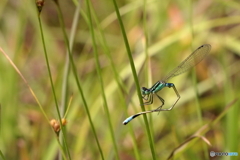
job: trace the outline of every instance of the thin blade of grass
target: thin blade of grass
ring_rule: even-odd
[[[81,96],[85,110],[87,114],[88,120],[90,123],[91,128],[94,134],[95,139],[97,144],[98,149],[100,153],[101,158],[104,159],[104,157],[100,143],[98,139],[94,125],[92,119],[84,94],[79,80],[77,71],[76,66],[73,59],[72,53],[70,47],[68,38],[66,33],[65,26],[63,20],[63,16],[62,12],[58,3],[56,3],[58,11],[59,19],[59,20],[64,37],[64,40],[67,47],[69,59],[70,59],[70,63],[71,63],[74,76],[78,89],[79,92]]]
[[[221,113],[220,115],[219,115],[213,120],[207,124],[203,126],[195,132],[192,136],[182,143],[177,147],[173,150],[167,159],[169,160],[169,159],[173,158],[173,156],[180,152],[182,152],[188,148],[190,147],[189,142],[190,142],[195,139],[197,138],[201,138],[203,141],[209,145],[211,145],[211,144],[207,139],[207,138],[201,135],[205,134],[208,130],[209,131],[211,127],[215,125],[224,115],[226,115],[230,108],[236,103],[238,99],[235,99],[229,103]]]
[[[135,66],[133,60],[131,53],[131,52],[127,37],[123,23],[121,19],[120,12],[119,12],[117,4],[115,0],[112,0],[114,5],[115,9],[117,15],[121,30],[124,39],[126,50],[127,50],[127,54],[129,59],[132,72],[134,79],[138,94],[139,99],[141,106],[142,111],[145,111],[141,94],[140,87],[138,80],[138,79]],[[147,116],[145,114],[143,115],[146,129],[149,143],[151,149],[152,157],[154,160],[156,159],[156,155],[154,147],[153,140],[151,134],[149,125],[147,120]]]
[[[116,157],[116,159],[120,160],[119,159],[118,149],[114,133],[113,128],[111,121],[111,118],[109,110],[104,87],[102,73],[101,74],[100,64],[99,60],[97,47],[96,43],[95,34],[93,29],[93,25],[91,13],[90,4],[89,0],[86,0],[87,6],[88,15],[89,21],[89,26],[91,33],[92,40],[93,44],[93,49],[95,60],[96,67],[99,80],[101,88],[103,103],[104,109],[107,116],[108,124],[109,124],[109,128],[114,149]]]

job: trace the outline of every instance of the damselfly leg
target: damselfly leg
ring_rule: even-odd
[[[153,96],[151,92],[150,94],[142,96],[143,99],[145,100],[144,105],[149,105],[153,103]],[[145,99],[145,97],[146,97],[146,98]]]
[[[160,112],[162,108],[162,106],[163,106],[165,101],[163,101],[165,100],[156,93],[155,94],[159,99],[162,103],[162,105],[161,105],[156,109],[155,110],[155,111],[159,111]]]
[[[167,85],[169,88],[173,88],[174,91],[178,98],[177,99],[173,105],[171,105],[173,106],[167,109],[162,109],[161,107],[163,106],[161,106],[156,109],[159,109],[159,111],[168,111],[172,110],[180,98],[180,95],[177,90],[174,84],[172,83],[167,83]],[[161,98],[162,99],[161,97],[156,94],[159,98],[162,102]]]

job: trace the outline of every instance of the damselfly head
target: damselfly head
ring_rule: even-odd
[[[148,95],[149,93],[149,89],[145,87],[142,87],[141,91],[142,93],[142,95]]]

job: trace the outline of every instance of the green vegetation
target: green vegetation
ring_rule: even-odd
[[[240,124],[239,112],[240,63],[240,4],[236,1],[159,1],[155,0],[127,1],[108,0],[102,1],[63,1],[53,0],[45,1],[44,6],[41,0],[33,1],[14,1],[0,0],[0,139],[0,159],[6,160],[25,159],[44,160],[65,159],[69,160],[84,159],[116,159],[120,160],[173,159],[185,160],[192,159],[212,159],[209,155],[210,151],[221,152],[240,152],[239,146]],[[203,44],[211,44],[212,48],[207,57],[192,70],[180,76],[173,78],[169,82],[174,83],[181,97],[173,110],[157,113],[145,114],[136,118],[125,126],[121,123],[128,117],[139,112],[153,109],[158,107],[160,103],[156,96],[153,104],[144,106],[141,96],[141,87],[151,87],[153,83],[160,80],[198,47]],[[173,90],[166,87],[159,93],[165,100],[164,108],[168,108],[175,102],[177,98]],[[216,158],[238,160],[239,156],[227,157]]]

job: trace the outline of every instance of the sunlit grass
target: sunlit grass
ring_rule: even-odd
[[[59,1],[59,5],[53,1],[46,1],[39,16],[35,5],[33,1],[15,2],[0,1],[0,45],[1,49],[0,60],[0,91],[1,119],[0,132],[0,159],[107,159],[211,159],[209,151],[224,152],[240,152],[238,140],[239,136],[239,78],[240,65],[239,61],[240,45],[239,47],[240,26],[239,5],[234,2],[214,1],[191,1],[187,3],[183,1],[158,1],[154,0],[146,1],[89,1],[79,2]],[[158,102],[156,98],[152,106],[142,106],[140,91],[140,87],[151,87],[152,84],[161,79],[195,49],[202,44],[211,44],[212,49],[209,55],[193,70],[169,81],[175,84],[182,97],[171,112],[154,113],[138,117],[125,126],[121,124],[124,119],[133,114],[158,107]],[[159,94],[163,96],[166,102],[165,109],[176,100],[176,96],[171,89],[166,88]],[[55,119],[61,124],[61,129],[58,133],[49,124],[50,119]],[[63,126],[60,119],[67,118],[67,124]],[[221,157],[232,159],[238,159],[238,157]]]

